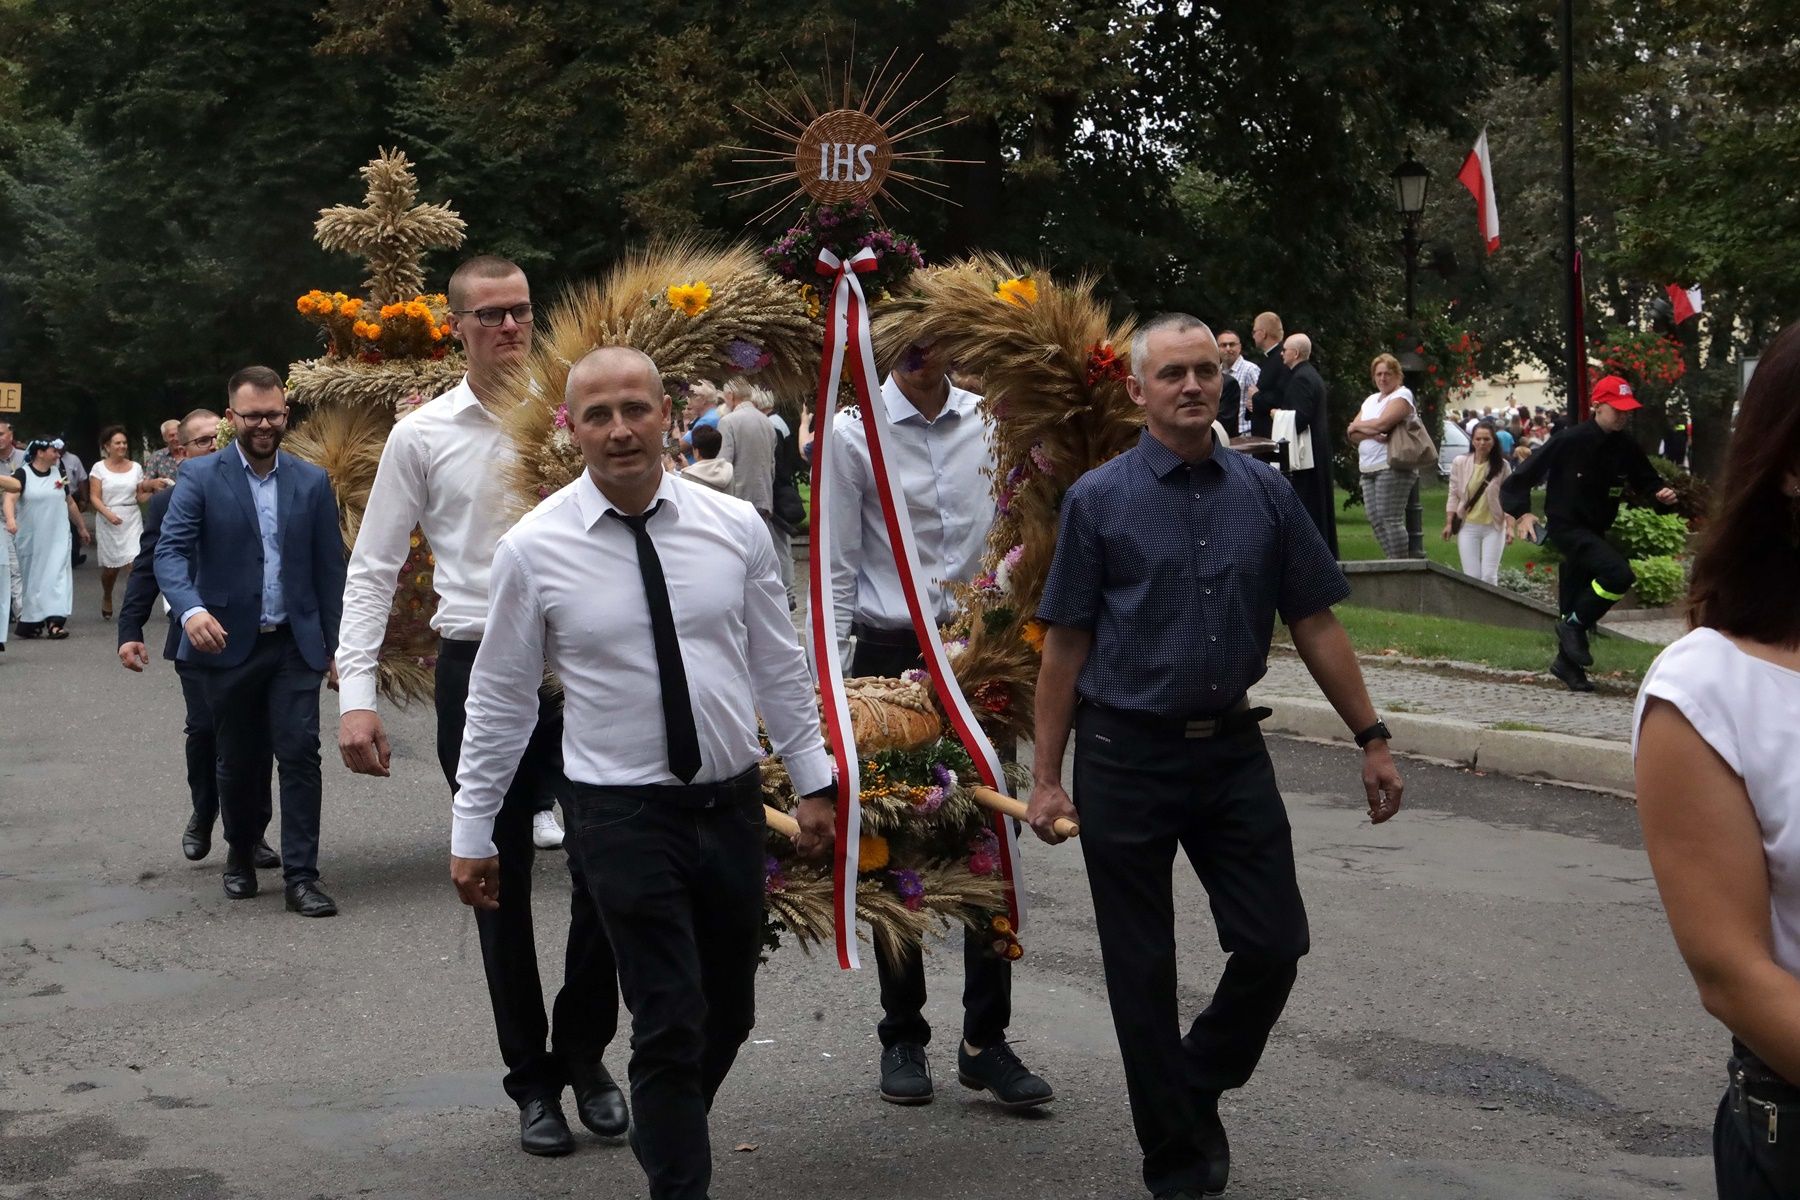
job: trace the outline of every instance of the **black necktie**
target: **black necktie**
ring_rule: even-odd
[[[638,561],[651,622],[662,702],[670,771],[684,783],[691,783],[702,764],[685,671],[663,570],[646,523],[661,507],[660,500],[645,513],[630,517],[613,510],[608,512],[632,530],[636,543]]]

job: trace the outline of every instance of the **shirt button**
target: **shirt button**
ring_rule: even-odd
[[[1204,594],[1210,596],[1212,593],[1212,589],[1209,587],[1204,589]]]
[[[1209,635],[1209,642],[1216,643],[1218,639],[1216,635]]]
[[[1210,685],[1210,690],[1214,691],[1218,691],[1218,686],[1219,685],[1215,684]]]
[[[1199,540],[1199,545],[1203,547],[1207,545],[1207,540],[1203,538]]]

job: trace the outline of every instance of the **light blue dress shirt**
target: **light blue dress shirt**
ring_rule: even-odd
[[[287,618],[281,587],[281,553],[278,529],[278,477],[280,466],[280,454],[266,477],[260,477],[250,466],[240,447],[234,445],[245,471],[257,515],[263,551],[263,562],[260,624],[266,627],[284,623]]]

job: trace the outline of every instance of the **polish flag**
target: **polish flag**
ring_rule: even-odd
[[[1698,286],[1684,289],[1677,284],[1671,284],[1665,287],[1673,305],[1673,322],[1678,325],[1703,312],[1703,292]]]
[[[1500,245],[1500,228],[1486,133],[1485,127],[1457,175],[1458,180],[1464,185],[1476,200],[1482,235],[1486,243],[1487,253],[1492,254]]]

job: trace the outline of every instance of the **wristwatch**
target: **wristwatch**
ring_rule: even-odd
[[[1391,741],[1391,733],[1385,723],[1378,719],[1374,724],[1355,735],[1355,742],[1359,748],[1366,748],[1369,743],[1375,740],[1386,740]]]

